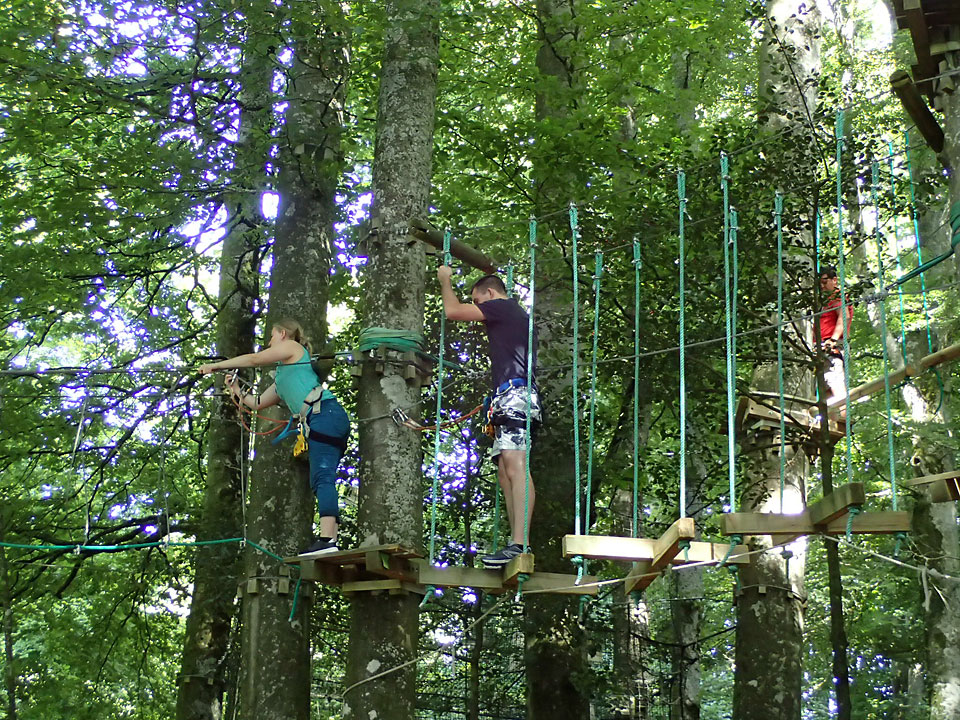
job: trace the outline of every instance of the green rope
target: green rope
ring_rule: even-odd
[[[882,349],[888,448],[888,455],[890,474],[893,511],[897,510],[898,505],[896,481],[896,469],[894,449],[894,436],[892,418],[892,408],[889,361],[886,343],[887,330],[886,311],[886,300],[881,300],[879,304],[881,345]],[[877,288],[884,288],[883,240],[880,228],[879,186],[879,164],[875,161],[872,165],[872,177],[871,194],[876,217],[875,224],[875,236],[877,255]]]
[[[900,284],[914,276],[919,275],[921,282],[921,290],[922,304],[926,325],[927,345],[929,354],[933,352],[933,345],[929,311],[925,277],[925,272],[919,223],[919,217],[916,206],[915,182],[909,147],[909,132],[905,132],[905,152],[908,170],[910,193],[910,206],[915,236],[918,259],[918,266],[914,271],[896,281]],[[954,205],[951,214],[951,227],[953,234],[950,253],[954,251],[960,229],[960,207]],[[933,414],[937,414],[942,404],[944,395],[944,387],[938,366],[933,368],[938,383],[939,393],[939,400],[937,408]],[[956,216],[957,224],[953,222]]]
[[[779,469],[780,512],[784,513],[785,476],[786,472],[785,441],[785,402],[784,379],[783,346],[783,236],[782,228],[783,198],[781,193],[777,192],[775,198],[775,216],[777,232],[777,349],[779,414],[780,432],[779,444],[780,448]]]
[[[297,608],[300,591],[302,580],[302,576],[298,578],[294,591],[294,595],[290,613],[288,620],[289,622],[293,621]]]
[[[732,318],[730,240],[729,168],[729,158],[724,152],[721,156],[721,179],[723,194],[724,218],[723,253],[724,263],[725,317],[726,345],[727,351],[726,361],[727,395],[728,453],[728,467],[730,504],[731,512],[736,512],[737,505],[736,492],[736,440],[734,402],[736,379],[733,366],[734,346]]]
[[[530,259],[529,282],[530,309],[528,318],[526,398],[525,489],[524,520],[524,550],[529,552],[529,510],[531,481],[530,466],[530,458],[532,442],[531,396],[533,384],[533,371],[534,355],[533,350],[534,328],[536,251],[537,243],[537,220],[531,215],[529,230],[529,255]]]
[[[907,539],[907,534],[903,532],[899,532],[895,534],[896,541],[894,546],[893,557],[898,558],[901,550],[903,542]]]
[[[634,336],[634,376],[633,421],[633,504],[632,537],[638,537],[639,529],[639,417],[639,387],[640,353],[639,341],[640,331],[640,274],[642,263],[640,243],[634,239],[633,248],[633,259],[635,279]]]
[[[857,505],[853,505],[848,508],[848,515],[846,527],[846,538],[848,542],[851,541],[854,518],[862,512],[861,507]]]
[[[575,534],[582,534],[580,465],[579,406],[578,369],[579,313],[579,292],[578,261],[577,252],[579,236],[577,209],[572,201],[569,208],[569,218],[572,240],[573,303],[572,338],[572,377],[573,399],[573,426],[575,489]]]
[[[590,531],[589,519],[592,505],[592,481],[593,461],[595,445],[595,431],[598,348],[600,309],[601,279],[603,270],[603,254],[599,251],[595,252],[594,299],[594,320],[592,350],[591,385],[590,396],[588,450],[585,509],[587,520],[584,527],[584,534],[589,535]]]
[[[719,567],[725,566],[730,556],[738,545],[742,544],[743,540],[743,536],[739,534],[731,535],[729,544],[725,554],[719,563]]]
[[[836,123],[836,179],[838,226],[838,273],[840,277],[841,302],[840,307],[840,319],[843,324],[843,364],[845,383],[846,388],[850,389],[849,357],[850,353],[849,338],[850,322],[846,294],[844,233],[843,215],[842,164],[842,154],[845,143],[844,138],[844,127],[845,113],[842,109],[837,112]],[[845,402],[845,439],[846,475],[848,483],[852,481],[852,452],[851,429],[850,396],[848,391]]]
[[[732,376],[736,379],[737,371],[737,354],[738,298],[739,274],[738,249],[738,233],[739,229],[738,212],[731,208],[730,215],[730,238],[732,282],[731,305],[731,360]]]
[[[685,173],[681,170],[678,175],[679,225],[679,347],[679,412],[680,416],[679,501],[680,518],[686,517],[686,402],[685,379],[685,218],[687,201],[685,187]]]
[[[180,547],[205,546],[234,543],[247,544],[262,553],[280,562],[284,562],[284,558],[268,550],[256,543],[242,537],[203,541],[158,541],[117,545],[64,544],[52,545],[41,545],[0,542],[0,547],[15,549],[52,551],[57,550],[67,550],[78,554],[82,552],[110,552],[159,547]]]
[[[905,338],[906,326],[904,311],[903,289],[901,284],[897,282],[897,288],[899,303],[900,331],[900,344],[903,363],[906,365],[907,361],[906,342]],[[891,200],[895,212],[897,199],[894,162],[895,147],[893,141],[888,141]],[[895,218],[893,223],[894,239],[894,255],[898,277],[902,274],[900,254],[900,247],[899,224]],[[878,289],[882,289],[885,285],[881,285]]]
[[[440,328],[438,352],[439,359],[437,381],[434,441],[434,461],[432,473],[431,515],[430,530],[429,557],[428,562],[432,566],[435,560],[437,510],[439,489],[442,410],[442,392],[445,376],[444,364],[446,315],[441,306],[440,319]],[[443,243],[443,265],[450,265],[451,261],[450,250],[451,230],[447,229],[444,234]],[[427,591],[422,602],[421,607],[425,605],[436,588],[427,585]]]
[[[413,331],[375,327],[363,329],[360,334],[358,349],[362,352],[368,351],[382,347],[400,352],[415,351],[424,351],[424,339],[421,334]]]
[[[514,266],[511,260],[507,267],[506,276],[506,292],[508,298],[512,298],[514,294]]]
[[[815,229],[814,233],[815,247],[815,267],[817,280],[815,284],[818,289],[819,282],[821,263],[821,255],[820,251],[821,243],[822,217],[818,206],[815,212]],[[820,390],[819,383],[815,383],[815,399],[819,405],[820,400]]]

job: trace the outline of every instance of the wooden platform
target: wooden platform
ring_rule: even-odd
[[[806,508],[804,512],[792,515],[775,513],[729,513],[721,516],[721,535],[770,535],[778,542],[788,541],[804,535],[816,534],[839,535],[846,533],[850,506],[862,506],[865,501],[863,483],[851,483],[840,487],[832,493]],[[891,534],[910,531],[910,512],[863,512],[854,516],[851,529],[852,534]]]
[[[735,425],[738,438],[749,432],[764,431],[780,432],[780,412],[775,400],[771,399],[771,402],[762,402],[750,397],[740,397],[735,418]],[[814,440],[820,436],[821,423],[810,418],[806,407],[788,409],[784,417],[784,427],[786,431],[804,435]],[[845,437],[845,426],[836,420],[828,420],[827,426],[830,440],[836,442]]]
[[[521,573],[528,576],[523,585],[523,590],[564,594],[597,595],[597,586],[581,586],[596,582],[597,577],[585,576],[578,585],[576,575],[535,572],[533,554],[521,554],[501,570],[460,567],[437,567],[431,565],[416,551],[397,543],[359,548],[314,556],[307,555],[285,558],[285,562],[299,564],[302,579],[340,587],[345,594],[364,591],[386,591],[392,594],[408,593],[425,594],[427,586],[442,587],[468,587],[494,594],[516,591]]]
[[[960,50],[960,39],[957,35],[956,26],[960,25],[960,5],[954,0],[892,0],[898,29],[910,31],[918,63],[912,67],[913,78],[919,90],[932,98],[940,92],[952,92],[956,82],[960,82],[958,77],[946,78],[936,81],[931,79],[944,72],[947,52]]]
[[[943,502],[960,501],[960,470],[955,470],[908,480],[906,484],[912,486],[925,486],[931,502]]]

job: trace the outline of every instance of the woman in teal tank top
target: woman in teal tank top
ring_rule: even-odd
[[[250,353],[199,367],[202,375],[221,370],[277,365],[275,382],[259,397],[241,391],[235,375],[228,375],[226,383],[232,394],[247,407],[256,410],[284,403],[292,415],[299,415],[307,398],[312,401],[306,417],[309,430],[310,485],[317,498],[320,518],[320,537],[304,553],[321,554],[337,551],[336,541],[339,521],[339,500],[336,485],[337,470],[349,435],[349,417],[332,393],[327,389],[318,390],[321,383],[312,366],[307,341],[299,323],[292,320],[281,320],[273,325],[268,347],[256,353]]]

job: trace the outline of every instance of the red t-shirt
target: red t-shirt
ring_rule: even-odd
[[[825,312],[819,316],[821,339],[826,340],[832,337],[837,327],[839,316],[838,310],[841,304],[840,296],[833,296],[827,303],[823,309]],[[848,318],[848,328],[853,316],[853,306],[848,304],[847,308]]]

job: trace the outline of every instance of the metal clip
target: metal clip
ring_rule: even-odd
[[[402,409],[398,407],[393,412],[391,416],[393,420],[398,427],[404,427],[411,420]]]

